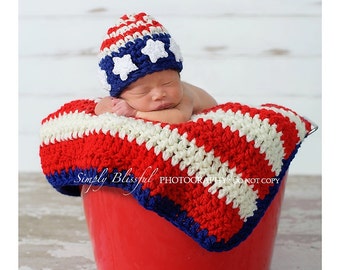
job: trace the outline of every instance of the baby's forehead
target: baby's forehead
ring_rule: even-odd
[[[132,89],[136,87],[146,87],[151,86],[157,84],[161,84],[172,81],[179,81],[180,77],[178,72],[173,70],[166,70],[162,71],[159,71],[148,74],[140,78],[128,85],[125,89],[127,90]]]

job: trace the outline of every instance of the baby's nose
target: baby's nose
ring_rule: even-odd
[[[153,100],[160,100],[164,98],[165,96],[165,91],[161,88],[157,88],[153,90],[152,95]]]

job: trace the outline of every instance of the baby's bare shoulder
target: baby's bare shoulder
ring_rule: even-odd
[[[194,113],[198,113],[205,109],[207,109],[217,105],[217,103],[213,97],[207,92],[201,88],[193,85],[186,82],[182,82],[184,93],[191,96],[193,100],[194,109]]]

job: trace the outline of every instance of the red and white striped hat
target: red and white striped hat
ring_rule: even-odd
[[[182,62],[182,58],[179,47],[162,24],[146,13],[139,13],[130,15],[123,15],[116,24],[108,29],[107,35],[102,43],[100,48],[99,61],[100,72],[104,88],[110,91],[110,95],[117,98],[127,86],[138,79],[154,72],[170,69],[181,71],[183,67]]]

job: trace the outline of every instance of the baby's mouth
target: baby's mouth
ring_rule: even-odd
[[[162,104],[158,106],[157,106],[155,110],[157,111],[158,110],[163,110],[171,108],[173,106],[169,103],[165,103],[163,104]]]

